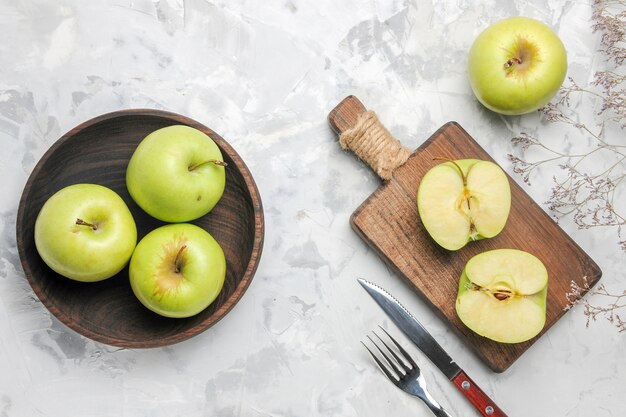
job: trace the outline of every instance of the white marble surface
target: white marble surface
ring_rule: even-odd
[[[277,1],[207,0],[1,0],[0,5],[0,243],[0,417],[45,416],[429,416],[426,408],[385,381],[359,343],[366,332],[381,323],[406,341],[356,283],[355,276],[364,276],[383,284],[406,304],[466,371],[512,416],[622,417],[626,408],[626,341],[604,320],[587,327],[580,307],[569,312],[504,374],[492,374],[461,342],[352,232],[347,221],[351,213],[380,183],[373,173],[350,155],[341,150],[325,119],[329,110],[348,93],[359,96],[409,148],[415,148],[446,121],[457,120],[512,175],[506,154],[513,149],[509,139],[523,130],[569,139],[569,135],[534,114],[504,119],[485,110],[473,98],[465,73],[468,47],[479,31],[500,18],[520,14],[541,19],[555,28],[567,47],[572,77],[588,82],[602,62],[597,55],[599,36],[590,32],[591,2],[524,0],[423,0]],[[100,114],[133,106],[164,109],[197,119],[225,137],[247,161],[262,194],[267,224],[264,254],[255,278],[243,299],[226,318],[204,333],[178,345],[153,350],[120,350],[88,340],[61,325],[37,300],[24,277],[16,247],[15,222],[20,193],[35,164],[49,146],[74,125]],[[626,265],[613,231],[600,229],[580,231],[567,219],[561,225],[601,266],[606,287],[622,290]],[[436,369],[411,345],[411,352],[418,356],[433,395],[455,416],[477,415]],[[524,187],[539,203],[546,200],[552,187],[547,179]],[[549,167],[540,176],[552,177]]]

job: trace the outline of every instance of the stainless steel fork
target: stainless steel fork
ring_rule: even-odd
[[[389,365],[388,367],[372,352],[365,343],[361,342],[371,355],[381,370],[388,378],[395,385],[407,393],[419,398],[428,406],[435,416],[440,417],[451,417],[429,393],[426,388],[426,383],[419,367],[407,352],[402,347],[386,330],[379,326],[379,327],[388,337],[396,347],[403,359],[392,349],[374,331],[373,333],[386,349],[388,353],[385,353],[381,347],[368,335],[367,337],[374,345]]]

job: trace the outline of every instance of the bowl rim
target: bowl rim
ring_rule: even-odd
[[[28,177],[21,194],[16,221],[16,241],[21,264],[26,278],[35,294],[48,311],[67,327],[83,336],[104,344],[125,348],[156,348],[179,343],[203,332],[222,319],[240,300],[248,288],[256,272],[262,254],[265,231],[265,224],[262,200],[257,186],[249,169],[241,157],[229,143],[218,134],[203,124],[189,117],[170,111],[146,108],[130,108],[109,112],[89,119],[79,124],[65,133],[50,146],[38,161]],[[174,122],[173,124],[183,124],[197,129],[208,135],[233,161],[241,173],[251,197],[254,219],[254,235],[250,258],[241,278],[233,292],[213,314],[189,329],[172,335],[148,341],[131,341],[101,334],[85,327],[70,319],[68,315],[59,309],[36,282],[34,275],[26,259],[25,243],[20,234],[27,222],[24,213],[32,185],[47,161],[59,147],[82,131],[96,124],[118,118],[130,116],[142,116],[162,118]]]

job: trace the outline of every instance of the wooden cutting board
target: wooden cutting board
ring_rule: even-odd
[[[518,184],[509,177],[512,197],[511,211],[505,229],[496,237],[470,243],[458,251],[448,251],[440,247],[431,239],[420,220],[416,204],[416,193],[422,177],[432,167],[440,162],[432,158],[462,159],[471,158],[494,161],[460,125],[451,121],[440,128],[413,153],[404,164],[393,170],[392,177],[381,185],[351,216],[352,229],[401,277],[458,333],[465,343],[495,372],[503,372],[566,312],[571,280],[582,286],[584,276],[591,288],[601,278],[601,271],[597,265],[524,191]],[[466,263],[473,256],[481,252],[499,248],[515,248],[532,253],[543,261],[549,273],[546,324],[541,334],[526,342],[515,344],[498,343],[478,335],[467,328],[456,315],[455,306],[459,278]],[[359,115],[367,110],[355,96],[349,96],[330,112],[328,119],[333,129],[339,134],[354,126]]]

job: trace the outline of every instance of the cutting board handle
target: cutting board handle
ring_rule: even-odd
[[[339,136],[340,143],[343,148],[352,151],[384,180],[390,180],[394,170],[406,162],[412,152],[400,144],[382,124],[374,112],[367,110],[360,100],[354,96],[350,95],[341,101],[328,115],[328,120],[332,128]]]

